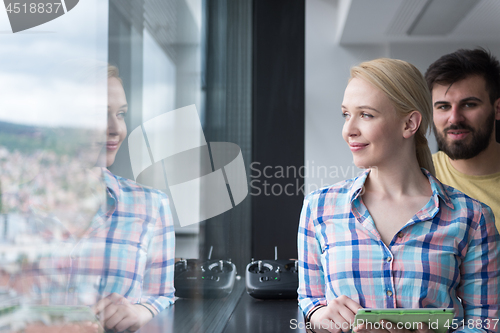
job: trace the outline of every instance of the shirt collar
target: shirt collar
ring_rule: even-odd
[[[439,207],[438,197],[442,199],[442,200],[450,209],[454,209],[454,206],[451,200],[443,186],[443,184],[436,179],[430,172],[423,168],[420,168],[424,174],[428,179],[430,183],[433,194],[434,201],[436,207]],[[368,169],[361,174],[361,175],[354,179],[354,182],[350,190],[349,195],[351,203],[361,195],[362,195],[364,184],[371,170],[372,169]]]
[[[422,172],[426,175],[429,180],[435,201],[436,206],[438,206],[437,197],[441,198],[444,203],[451,209],[454,209],[454,206],[449,196],[444,188],[442,183],[435,178],[430,172],[423,168],[421,168]]]
[[[366,169],[362,174],[355,178],[350,190],[349,195],[351,203],[361,195],[363,191],[364,185],[369,173],[370,173],[371,169]]]
[[[107,168],[103,168],[102,170],[104,181],[106,185],[106,206],[103,210],[108,217],[113,214],[113,213],[116,208],[116,203],[118,200],[118,195],[120,192],[120,186],[118,180],[115,175],[112,174]]]
[[[107,168],[102,168],[103,178],[104,176],[104,181],[107,187],[107,188],[113,197],[116,198],[117,194],[118,192],[119,194],[119,187],[120,189],[119,183],[115,175],[110,172]]]

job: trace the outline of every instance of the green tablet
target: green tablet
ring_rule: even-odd
[[[446,333],[448,329],[453,326],[454,309],[439,308],[406,309],[400,308],[394,309],[359,309],[355,317],[354,327],[363,324],[369,329],[392,328],[416,330],[422,327],[421,323],[425,323],[436,333]],[[379,322],[383,319],[386,323],[382,324]],[[388,325],[383,328],[382,325]]]

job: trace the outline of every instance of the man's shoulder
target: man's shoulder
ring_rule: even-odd
[[[439,151],[432,155],[432,157],[434,166],[437,178],[441,181],[445,182],[445,183],[450,181],[450,175],[451,171],[449,166],[448,157],[444,152],[440,151]]]
[[[435,165],[436,167],[437,163],[439,165],[446,165],[446,160],[448,157],[443,151],[439,151],[433,154],[432,153],[432,158]]]

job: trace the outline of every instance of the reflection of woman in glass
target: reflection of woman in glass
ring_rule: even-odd
[[[89,264],[102,268],[103,276],[99,282],[99,293],[104,297],[93,307],[106,329],[113,329],[118,332],[125,331],[136,331],[156,314],[174,302],[173,276],[174,262],[174,238],[173,221],[166,195],[158,191],[141,186],[132,181],[116,176],[104,169],[107,199],[106,211],[96,218],[101,219],[104,228],[95,236],[105,238],[104,258],[97,258]],[[106,148],[106,165],[109,166],[114,163],[116,154],[127,133],[124,117],[127,111],[127,100],[116,68],[110,66],[108,72],[108,122]]]
[[[458,325],[474,321],[474,327],[496,332],[495,321],[499,314],[500,258],[499,236],[494,224],[494,218],[489,207],[438,181],[432,174],[434,170],[425,134],[432,119],[431,97],[423,77],[415,67],[403,61],[390,59],[380,59],[363,63],[351,69],[351,78],[345,91],[342,110],[345,121],[342,133],[352,152],[355,165],[367,170],[358,177],[316,191],[306,196],[301,215],[298,239],[300,267],[299,272],[299,304],[307,320],[315,332],[346,332],[353,326],[354,316],[359,308],[454,308]],[[363,333],[368,327],[359,326],[354,331]],[[431,331],[426,325],[421,331]],[[377,332],[386,332],[390,330],[381,329]]]

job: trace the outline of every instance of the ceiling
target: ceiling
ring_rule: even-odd
[[[500,0],[338,0],[338,18],[337,41],[343,45],[362,44],[376,44],[398,42],[500,42]]]

